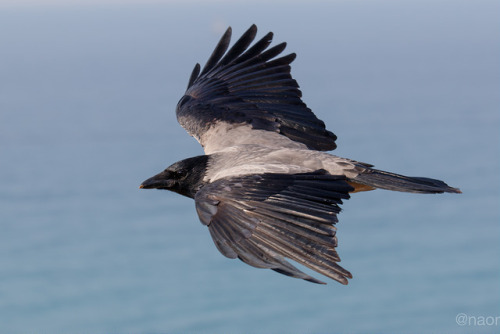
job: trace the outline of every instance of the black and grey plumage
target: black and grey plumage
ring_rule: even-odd
[[[203,69],[197,64],[192,72],[185,95],[179,101],[176,112],[178,121],[204,147],[205,155],[186,159],[175,163],[162,172],[143,182],[141,188],[167,189],[194,199],[197,212],[202,223],[207,226],[217,248],[226,257],[237,258],[254,267],[271,269],[283,274],[317,283],[324,283],[304,273],[287,261],[292,260],[343,284],[347,284],[350,272],[338,265],[340,259],[337,253],[336,225],[341,202],[350,198],[350,193],[378,188],[397,191],[420,193],[460,193],[459,189],[450,187],[442,181],[428,178],[404,176],[374,169],[372,165],[332,155],[325,152],[336,148],[336,138],[302,101],[299,86],[290,73],[290,64],[295,58],[295,54],[280,56],[287,44],[282,43],[270,48],[273,33],[268,33],[250,47],[256,36],[257,28],[253,24],[229,50],[231,27],[225,32]]]

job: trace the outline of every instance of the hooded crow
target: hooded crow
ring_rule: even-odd
[[[336,224],[341,202],[350,198],[350,193],[372,190],[376,188],[413,193],[460,193],[460,190],[436,179],[404,176],[375,169],[369,164],[335,156],[325,152],[336,148],[336,136],[325,128],[324,122],[318,119],[302,100],[298,84],[292,77],[290,64],[297,56],[293,53],[280,57],[287,43],[269,47],[273,36],[270,32],[251,46],[258,28],[253,24],[230,49],[231,28],[227,29],[202,70],[198,63],[192,72],[185,95],[179,101],[176,111],[178,122],[203,146],[205,155],[193,157],[174,163],[162,172],[144,181],[139,188],[166,189],[194,199],[196,210],[202,224],[206,225],[218,250],[228,258],[237,258],[254,267],[271,269],[279,273],[317,283],[325,283],[304,273],[286,260],[292,260],[340,283],[347,284],[351,273],[337,264],[340,260],[337,251]]]

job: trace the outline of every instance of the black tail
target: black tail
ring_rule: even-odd
[[[435,179],[420,177],[410,177],[374,169],[368,169],[351,180],[354,182],[372,187],[377,188],[395,191],[418,193],[442,193],[446,192],[451,193],[462,193],[459,189],[448,186],[445,182]]]

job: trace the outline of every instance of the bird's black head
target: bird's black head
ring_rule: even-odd
[[[205,155],[178,161],[170,166],[162,172],[144,181],[139,187],[143,189],[163,189],[173,191],[188,197],[193,198],[196,193],[203,185],[203,181],[209,157]]]

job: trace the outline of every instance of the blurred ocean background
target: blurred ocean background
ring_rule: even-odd
[[[471,317],[500,317],[500,23],[500,3],[494,0],[326,1],[110,1],[3,0],[0,4],[0,333],[455,333],[499,333],[500,324],[456,324],[457,313]],[[254,22],[259,28],[259,37],[273,30],[276,42],[288,41],[288,51],[299,54],[291,69],[303,92],[304,100],[339,138],[335,154],[374,164],[379,168],[409,175],[439,178],[463,190],[463,194],[417,195],[379,191],[357,194],[343,205],[338,231],[341,264],[355,275],[347,287],[330,280],[324,287],[248,266],[239,261],[226,259],[217,251],[205,226],[198,221],[192,200],[164,191],[139,190],[139,184],[175,161],[202,153],[201,147],[176,123],[175,108],[196,62],[204,64],[224,30],[231,25],[235,39]]]

